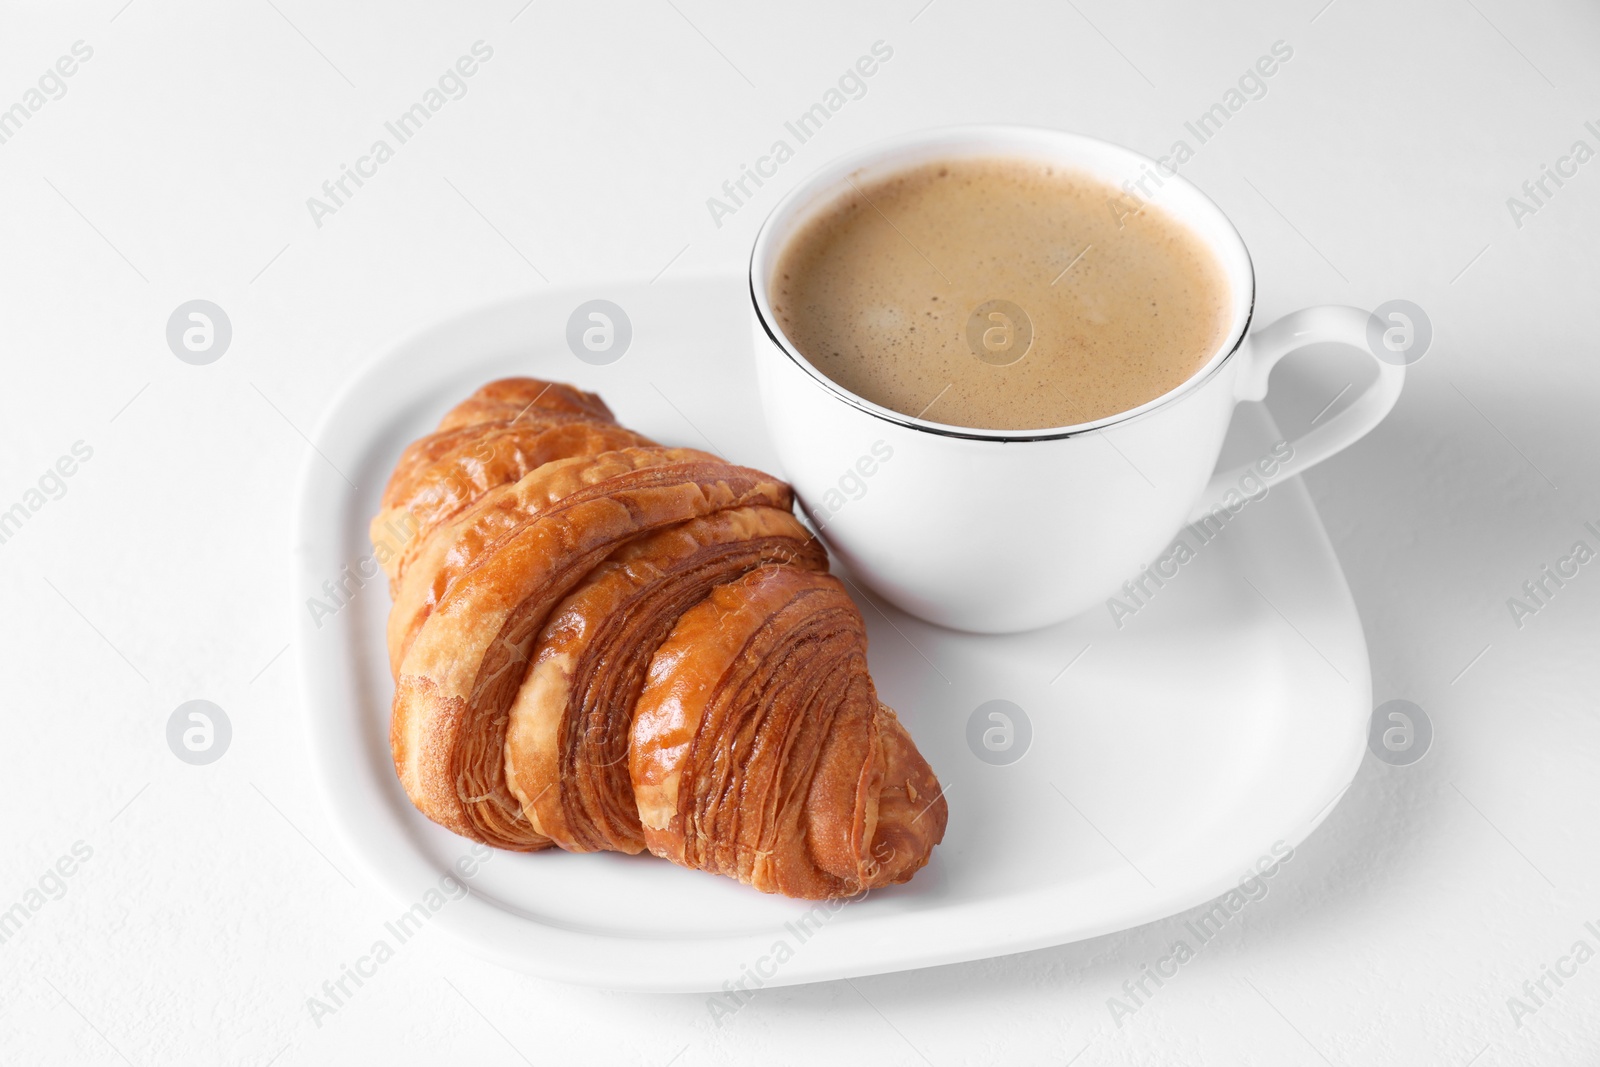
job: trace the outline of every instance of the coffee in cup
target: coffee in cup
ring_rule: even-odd
[[[1180,386],[1214,355],[1230,327],[1232,303],[1226,272],[1201,237],[1155,204],[1138,211],[1119,210],[1119,190],[1085,171],[1023,157],[971,157],[928,162],[871,179],[854,179],[837,202],[808,220],[786,243],[769,287],[772,310],[784,333],[812,365],[850,393],[905,415],[962,427],[1020,430],[1082,424],[1137,407]]]

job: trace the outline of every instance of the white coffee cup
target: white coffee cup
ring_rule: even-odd
[[[1016,632],[1058,622],[1103,602],[1150,566],[1188,520],[1220,524],[1266,486],[1301,472],[1363,437],[1391,410],[1403,386],[1404,366],[1378,357],[1368,342],[1369,313],[1349,306],[1323,306],[1300,310],[1248,335],[1255,293],[1253,266],[1242,239],[1222,211],[1192,184],[1120,146],[1051,129],[975,125],[921,132],[833,162],[795,188],[776,206],[756,238],[750,268],[758,379],[769,433],[806,515],[853,574],[901,609],[940,625],[975,632]],[[1136,408],[1088,423],[1035,430],[964,429],[904,415],[849,393],[812,366],[781,330],[769,304],[770,281],[785,244],[808,220],[876,178],[927,162],[971,157],[1018,157],[1044,160],[1098,177],[1116,189],[1155,170],[1162,184],[1144,183],[1156,204],[1205,240],[1229,277],[1233,314],[1227,338],[1201,369],[1177,388]],[[1235,405],[1265,397],[1270,369],[1292,350],[1336,341],[1373,356],[1378,376],[1342,410],[1252,464],[1214,473]]]

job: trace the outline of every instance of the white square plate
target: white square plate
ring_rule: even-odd
[[[741,464],[778,471],[759,420],[743,279],[714,279],[541,294],[468,314],[381,349],[334,402],[316,433],[300,485],[294,599],[308,733],[330,818],[371,876],[403,904],[483,955],[541,976],[612,988],[692,991],[811,982],[982,958],[1079,940],[1153,921],[1224,893],[1279,847],[1299,844],[1345,791],[1362,756],[1371,704],[1368,655],[1349,591],[1321,524],[1298,478],[1249,505],[1119,628],[1103,610],[1036,633],[1004,637],[964,635],[919,622],[855,590],[870,631],[870,666],[882,698],[896,709],[946,787],[951,820],[943,843],[913,882],[835,907],[766,896],[736,883],[644,856],[498,853],[477,867],[464,897],[437,893],[441,878],[472,846],[414,811],[393,772],[386,738],[392,689],[383,639],[389,600],[380,572],[333,615],[313,619],[307,603],[371,553],[366,526],[399,451],[481,383],[512,374],[567,381],[602,395],[622,423],[665,443],[712,449]],[[590,366],[567,350],[567,318],[581,302],[599,296],[621,305],[633,323],[630,347],[615,364]],[[997,698],[1021,707],[1032,730],[1025,755],[1006,766],[980,760],[966,740],[974,709]],[[1224,464],[1265,453],[1279,437],[1264,409],[1247,403],[1239,410]]]

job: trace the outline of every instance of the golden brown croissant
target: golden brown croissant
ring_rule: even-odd
[[[486,386],[448,413],[436,432],[409,445],[397,464],[371,528],[394,595],[387,640],[396,684],[390,740],[397,772],[412,801],[429,818],[463,836],[513,850],[643,851],[792,897],[833,898],[908,880],[943,836],[948,812],[937,780],[892,711],[879,702],[865,662],[866,636],[860,613],[828,568],[824,549],[793,516],[790,487],[770,476],[692,449],[665,448],[617,425],[601,399],[565,385],[509,378]]]

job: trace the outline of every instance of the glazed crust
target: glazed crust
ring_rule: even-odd
[[[396,771],[410,798],[427,817],[463,836],[507,849],[650,851],[677,863],[737,878],[764,891],[811,898],[841,896],[904,881],[924,865],[943,834],[947,813],[938,782],[892,711],[879,702],[866,665],[866,633],[858,610],[827,567],[826,552],[793,515],[790,488],[779,480],[696,450],[665,448],[617,425],[601,399],[566,385],[510,378],[484,387],[450,412],[435,433],[406,448],[385,492],[372,534],[394,594],[387,640],[396,685],[390,737]]]
[[[525,417],[517,421],[471,426],[446,448],[437,450],[403,478],[397,472],[384,496],[385,505],[371,525],[374,544],[393,536],[392,531],[404,531],[408,536],[383,562],[393,592],[418,547],[427,541],[434,530],[471,506],[489,492],[515,482],[547,463],[653,444],[648,438],[612,424],[576,419],[553,422]],[[455,439],[455,433],[438,436]]]
[[[395,610],[414,605],[416,613],[403,620],[391,737],[398,770],[415,803],[440,825],[503,848],[543,848],[549,840],[535,831],[505,784],[504,747],[507,715],[550,609],[614,549],[637,535],[729,508],[755,504],[787,508],[790,503],[788,488],[770,477],[688,449],[635,449],[546,465],[517,484],[540,483],[531,505],[513,493],[509,501],[492,501],[487,533],[469,521],[456,559],[448,555],[422,600],[397,602]],[[415,567],[401,582],[419,581]]]
[[[815,572],[826,569],[826,554],[790,512],[767,507],[730,509],[631,541],[596,568],[551,616],[511,711],[507,742],[507,765],[512,787],[538,831],[570,851],[616,850],[635,854],[644,847],[629,771],[628,755],[633,712],[654,654],[686,610],[703,600],[715,587],[761,565],[776,564]]]
[[[719,587],[683,616],[655,656],[635,716],[630,747],[631,775],[645,843],[653,853],[678,863],[734,877],[763,891],[805,898],[842,897],[905,881],[924,865],[946,826],[947,810],[937,781],[892,712],[879,702],[866,666],[863,620],[839,581],[828,574],[768,565]]]

